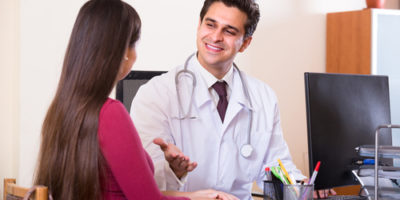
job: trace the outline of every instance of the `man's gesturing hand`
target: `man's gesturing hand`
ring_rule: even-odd
[[[170,167],[178,178],[182,178],[186,173],[191,171],[195,169],[198,163],[194,162],[190,162],[190,159],[182,153],[180,149],[173,144],[168,144],[161,138],[155,138],[153,141],[154,144],[159,145],[161,149],[164,153],[165,158],[169,163]]]

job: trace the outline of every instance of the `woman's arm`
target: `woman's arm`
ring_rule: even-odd
[[[163,191],[161,192],[165,195],[172,196],[182,196],[190,198],[192,200],[209,200],[213,199],[230,200],[240,200],[234,196],[223,192],[217,191],[210,189],[207,190],[201,190],[193,192],[189,192],[171,191]]]
[[[132,121],[124,106],[120,102],[113,100],[109,100],[102,108],[99,119],[99,142],[101,150],[109,166],[116,181],[127,199],[188,199],[181,197],[166,197],[161,194],[155,182],[151,168],[151,160],[147,155],[144,150]]]

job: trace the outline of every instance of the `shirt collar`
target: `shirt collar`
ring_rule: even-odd
[[[218,79],[212,74],[205,69],[199,62],[197,58],[195,60],[195,64],[196,68],[200,73],[201,77],[202,77],[206,84],[207,88],[211,88],[214,83],[218,81],[225,81],[227,84],[228,88],[232,88],[233,80],[233,66],[231,66],[229,70],[222,79]]]

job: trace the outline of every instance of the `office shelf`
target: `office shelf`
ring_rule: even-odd
[[[400,187],[387,187],[387,185],[381,188],[379,187],[379,183],[378,179],[400,179],[400,168],[391,166],[379,166],[379,158],[400,158],[400,147],[388,146],[379,146],[379,140],[380,130],[386,128],[392,129],[395,128],[400,128],[400,125],[395,125],[389,124],[387,125],[381,125],[376,129],[375,136],[375,145],[364,145],[358,148],[358,151],[361,156],[371,157],[375,157],[375,163],[374,167],[370,166],[363,166],[358,170],[357,175],[359,177],[374,177],[373,180],[374,186],[364,186],[367,190],[369,195],[373,195],[376,200],[380,198],[387,199],[400,199]]]

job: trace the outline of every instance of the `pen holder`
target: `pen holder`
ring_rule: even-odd
[[[264,181],[264,191],[263,189],[264,195],[264,200],[282,200],[283,198],[283,185],[281,181],[275,180],[271,180],[273,181]]]
[[[313,200],[313,196],[314,186],[313,184],[309,185],[310,184],[302,185],[298,184],[295,184],[291,185],[283,185],[283,199],[286,200]]]

